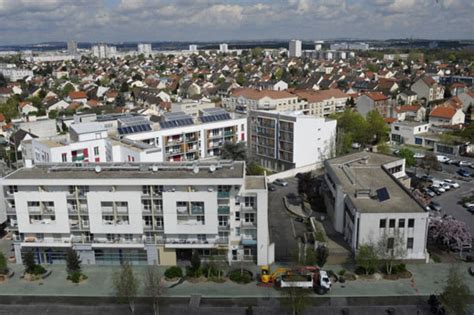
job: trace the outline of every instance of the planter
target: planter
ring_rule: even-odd
[[[16,260],[15,256],[9,256],[8,258],[8,262],[13,263],[17,262],[16,261]]]
[[[45,273],[41,274],[32,274],[24,272],[21,278],[26,280],[29,281],[35,281],[43,279],[45,279],[51,275],[52,271],[53,270],[47,270]]]
[[[181,278],[173,278],[171,279],[163,278],[162,282],[163,282],[164,287],[165,287],[169,288],[178,284],[183,279]]]

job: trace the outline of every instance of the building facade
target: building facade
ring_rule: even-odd
[[[289,57],[301,57],[302,55],[302,42],[299,40],[291,40],[289,43]]]
[[[249,117],[249,151],[251,156],[261,165],[266,168],[276,171],[282,171],[323,162],[324,160],[333,156],[335,148],[336,120],[327,120],[305,115],[301,112],[251,111]]]
[[[245,261],[265,265],[274,262],[273,245],[269,243],[266,178],[245,176],[245,162],[220,161],[216,164],[205,163],[169,164],[91,164],[87,166],[48,164],[33,167],[27,163],[27,167],[10,174],[1,180],[3,199],[7,215],[7,229],[12,235],[17,264],[21,264],[24,253],[32,251],[40,264],[64,263],[66,250],[71,248],[78,252],[84,264],[116,265],[126,262],[136,265],[154,264],[165,265],[174,265],[181,260],[188,260],[194,251],[198,251],[203,259],[214,257],[231,263]]]

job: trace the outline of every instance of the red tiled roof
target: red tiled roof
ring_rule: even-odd
[[[255,100],[259,100],[265,97],[268,97],[272,99],[279,99],[292,98],[296,97],[296,96],[286,91],[261,90],[252,89],[248,88],[239,88],[232,91],[232,96],[238,97],[241,96],[246,98]]]
[[[432,111],[430,114],[431,117],[435,117],[451,119],[456,113],[457,110],[454,108],[450,106],[439,106],[432,110]]]
[[[381,101],[386,100],[389,98],[382,93],[380,92],[369,92],[364,94],[368,96],[368,97],[375,101]]]
[[[384,118],[384,121],[389,124],[390,124],[397,121],[397,118],[396,118],[386,117],[388,118]]]
[[[76,92],[71,92],[69,93],[69,97],[72,99],[80,99],[87,98],[87,96],[85,92],[81,91],[74,91]]]
[[[333,98],[349,98],[349,95],[345,93],[338,89],[331,89],[327,90],[321,90],[317,91],[311,90],[297,90],[293,93],[300,97],[306,100],[310,103],[320,102],[321,101]]]

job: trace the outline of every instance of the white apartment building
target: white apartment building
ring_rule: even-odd
[[[223,43],[219,45],[219,52],[222,53],[226,53],[230,50],[228,48],[228,44],[224,43]]]
[[[152,47],[150,43],[139,43],[137,46],[138,54],[150,55],[152,52]]]
[[[143,132],[124,135],[124,138],[136,141],[140,141],[160,149],[161,153],[160,161],[186,161],[216,157],[220,155],[220,149],[226,142],[230,142],[234,143],[247,141],[247,120],[245,116],[241,116],[233,115],[220,108],[209,108],[200,110],[200,116],[196,119],[183,113],[167,113],[162,116],[163,120],[159,124],[155,124],[152,131]]]
[[[91,46],[92,55],[98,58],[109,58],[113,57],[117,54],[116,47],[114,46],[108,46],[108,45],[104,43],[100,43],[100,44]]]
[[[198,50],[198,46],[196,45],[189,45],[189,51],[192,52],[197,52]]]
[[[305,103],[300,101],[297,96],[286,91],[277,91],[265,89],[260,90],[248,88],[239,88],[233,90],[230,96],[222,100],[224,107],[229,110],[245,114],[252,110],[275,110],[279,111],[290,110],[303,110]]]
[[[406,179],[405,166],[405,160],[395,157],[367,152],[360,152],[325,161],[325,187],[323,187],[327,212],[332,221],[335,230],[343,234],[344,238],[355,252],[362,244],[380,244],[380,240],[384,240],[387,245],[386,251],[394,250],[394,244],[400,244],[406,251],[406,256],[397,258],[425,261],[429,258],[426,247],[429,214],[421,203],[416,200],[402,183]],[[395,242],[395,238],[401,239],[401,242]]]
[[[67,44],[67,48],[68,54],[72,55],[76,55],[78,47],[77,46],[77,42],[73,40],[69,40]]]
[[[421,135],[430,131],[431,124],[426,122],[406,121],[396,121],[390,125],[391,129],[390,136],[390,140],[394,143],[399,144],[418,145],[422,145],[422,140],[416,135]]]
[[[336,129],[337,121],[305,115],[300,111],[286,111],[282,112],[272,111],[251,111],[249,115],[249,151],[251,156],[261,165],[266,168],[276,171],[283,171],[304,166],[320,163],[334,155],[336,136]]]
[[[33,76],[33,71],[28,69],[22,69],[14,67],[0,67],[0,73],[7,79],[13,82],[24,79],[24,78]]]
[[[269,239],[266,177],[245,176],[245,162],[222,161],[215,164],[208,163],[108,164],[46,164],[34,166],[27,163],[27,167],[18,170],[1,179],[1,192],[7,216],[7,230],[12,234],[16,263],[21,264],[23,254],[32,250],[38,263],[47,264],[65,263],[66,249],[71,248],[78,252],[83,264],[114,265],[126,262],[135,265],[174,265],[181,260],[188,260],[194,251],[198,251],[204,260],[212,256],[232,264],[243,261],[255,262],[259,265],[271,264],[274,259],[274,246]]]
[[[312,90],[296,90],[294,93],[302,100],[306,101],[307,104],[304,104],[303,111],[305,114],[318,117],[326,117],[334,113],[343,112],[346,107],[346,103],[350,96],[338,89],[331,89],[327,90],[320,90],[316,91]]]
[[[289,57],[301,57],[302,55],[302,42],[299,40],[291,40],[289,43]]]

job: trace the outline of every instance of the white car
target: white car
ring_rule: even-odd
[[[361,147],[361,145],[359,143],[355,142],[353,143],[352,144],[352,148],[355,149],[360,149]]]
[[[421,159],[425,157],[425,154],[421,153],[415,153],[414,156],[414,158]]]
[[[441,193],[447,192],[446,191],[446,189],[442,186],[439,184],[434,185],[436,184],[432,185],[432,187],[433,187],[439,191]]]
[[[460,161],[459,164],[460,168],[462,166],[471,166],[471,163],[466,161]]]
[[[449,186],[449,184],[445,182],[442,182],[438,185],[441,187],[442,187],[447,191],[451,189],[452,188],[450,184]]]
[[[288,186],[288,182],[286,180],[282,179],[276,179],[273,183],[280,186],[284,187]]]
[[[444,182],[445,183],[449,185],[453,188],[458,188],[460,187],[459,183],[456,182],[450,179],[445,179]]]
[[[440,162],[444,163],[450,160],[447,156],[441,155],[437,155],[437,159],[439,163]]]
[[[468,208],[473,207],[474,207],[474,202],[466,202],[465,204],[464,202],[464,207]]]

